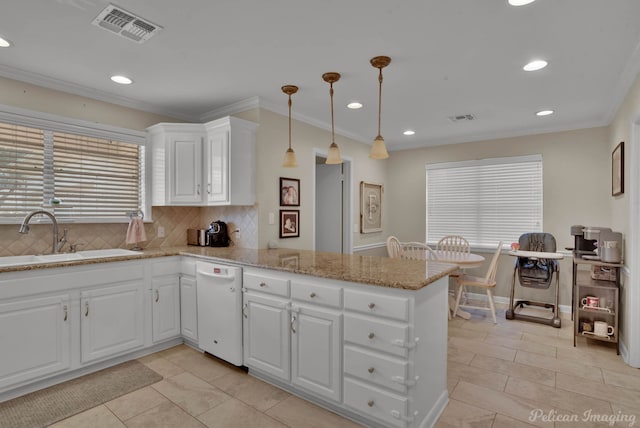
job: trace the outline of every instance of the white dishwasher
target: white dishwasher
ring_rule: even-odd
[[[197,285],[197,311],[199,347],[205,351],[237,366],[243,366],[242,327],[242,271],[241,267],[236,267],[201,261],[197,261],[196,265]]]

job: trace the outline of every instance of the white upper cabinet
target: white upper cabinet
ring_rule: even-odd
[[[258,124],[233,117],[227,117],[203,124],[187,124],[161,123],[148,128],[149,140],[152,152],[152,205],[180,205],[201,206],[224,205],[253,205],[255,201],[255,132]]]

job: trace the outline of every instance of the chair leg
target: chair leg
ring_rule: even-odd
[[[453,317],[455,318],[457,314],[459,308],[461,295],[464,287],[462,285],[458,285],[458,289],[457,289],[455,305],[453,313]]]
[[[487,294],[490,307],[493,318],[494,324],[498,324],[497,323],[495,308],[493,300],[493,296],[491,291],[488,287],[487,289]]]

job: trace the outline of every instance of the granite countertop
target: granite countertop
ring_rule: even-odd
[[[39,269],[72,266],[180,255],[214,259],[221,262],[231,262],[244,266],[263,268],[324,278],[402,289],[417,290],[449,274],[457,269],[456,265],[431,261],[393,259],[385,257],[365,256],[303,250],[283,249],[249,249],[232,247],[224,248],[184,246],[147,249],[135,255],[120,256],[97,259],[76,260],[67,262],[14,266],[0,268],[0,273]]]

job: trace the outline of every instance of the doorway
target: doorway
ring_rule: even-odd
[[[326,154],[316,153],[315,158],[315,195],[314,218],[314,250],[350,254],[352,245],[351,235],[351,161],[343,158],[344,163],[336,165],[326,165]]]

